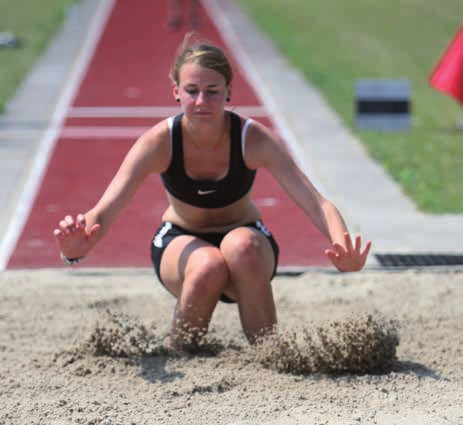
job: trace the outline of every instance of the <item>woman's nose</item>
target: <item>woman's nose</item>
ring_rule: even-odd
[[[200,91],[197,96],[196,101],[197,104],[201,104],[205,102],[206,102],[206,94],[204,92]]]

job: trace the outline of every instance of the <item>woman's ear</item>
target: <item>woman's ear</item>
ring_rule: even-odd
[[[231,98],[232,88],[232,84],[228,84],[230,85],[227,88],[227,96],[226,98],[227,102],[230,102]]]
[[[176,101],[179,102],[180,100],[179,93],[179,89],[177,84],[173,84],[173,95]]]

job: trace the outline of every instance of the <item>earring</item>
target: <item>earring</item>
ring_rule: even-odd
[[[226,100],[228,102],[230,102],[230,97],[227,97]]]
[[[176,102],[180,102],[180,99],[178,98],[177,97]]]

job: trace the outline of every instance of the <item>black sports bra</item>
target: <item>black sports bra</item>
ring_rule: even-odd
[[[244,151],[244,140],[248,126],[253,121],[248,118],[241,131],[241,118],[236,114],[230,111],[230,153],[229,168],[226,176],[219,180],[195,180],[188,176],[185,170],[184,163],[181,120],[184,113],[168,119],[171,142],[171,161],[167,170],[160,175],[165,188],[174,197],[188,204],[202,208],[221,208],[236,202],[249,192],[254,182],[256,170],[248,169],[243,159]]]

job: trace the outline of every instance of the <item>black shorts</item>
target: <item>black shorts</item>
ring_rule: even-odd
[[[151,257],[158,280],[163,284],[160,274],[160,267],[162,256],[169,243],[177,236],[186,235],[190,235],[201,239],[216,247],[220,247],[221,242],[228,232],[224,233],[199,233],[191,232],[169,222],[164,222],[157,230],[153,238],[151,245]],[[274,252],[275,262],[272,278],[274,277],[276,272],[279,254],[279,247],[272,235],[263,224],[261,220],[257,220],[256,222],[248,223],[242,227],[252,227],[262,232],[268,239]],[[222,294],[220,300],[227,303],[233,303],[234,301],[224,294]]]

